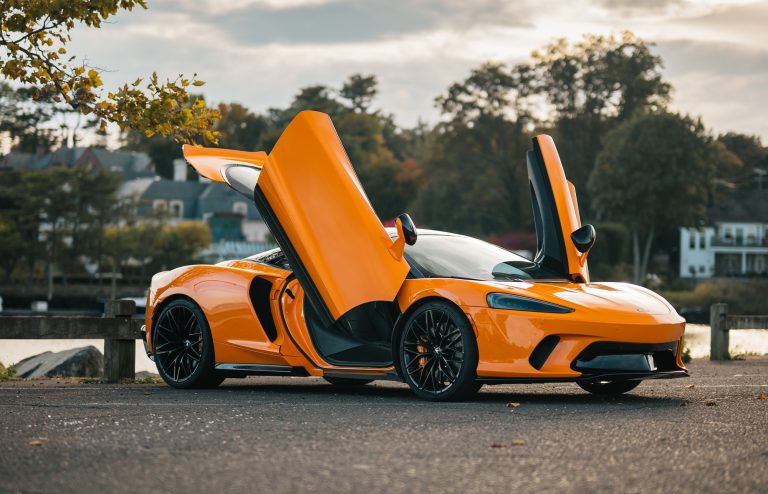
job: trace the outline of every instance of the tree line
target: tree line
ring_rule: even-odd
[[[591,259],[594,273],[603,277],[630,277],[642,283],[654,252],[672,252],[677,244],[677,227],[703,224],[708,206],[719,197],[739,188],[759,186],[751,178],[768,165],[768,152],[757,137],[736,133],[714,136],[700,119],[669,111],[674,88],[663,77],[663,59],[653,51],[653,45],[627,32],[617,36],[588,35],[575,42],[557,40],[532,53],[528,61],[512,65],[495,62],[483,63],[434,98],[441,117],[435,125],[420,124],[410,129],[397,126],[393,115],[375,106],[378,82],[374,75],[354,74],[336,87],[317,85],[301,88],[287,106],[258,113],[237,102],[222,102],[215,109],[220,119],[211,122],[210,130],[221,147],[246,150],[270,150],[289,121],[301,110],[316,110],[330,114],[350,158],[378,215],[385,221],[407,210],[419,226],[453,231],[492,239],[508,233],[533,229],[525,157],[533,136],[540,133],[552,134],[564,163],[566,173],[577,189],[583,222],[597,223],[600,238]],[[11,136],[18,150],[56,146],[61,137],[40,133],[41,122],[30,118],[29,105],[3,104],[0,108],[0,130]],[[171,138],[140,128],[125,127],[120,136],[123,148],[148,152],[161,176],[172,177],[172,160],[181,157],[180,145]],[[0,102],[25,99],[24,90],[5,87],[0,93]],[[187,106],[203,100],[202,95],[189,95]]]

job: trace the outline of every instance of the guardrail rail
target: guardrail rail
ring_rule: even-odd
[[[711,343],[710,346],[710,360],[730,360],[729,345],[729,331],[733,330],[756,329],[768,329],[768,315],[729,315],[728,310],[728,305],[725,303],[716,303],[711,305],[710,310]]]
[[[0,316],[0,339],[104,339],[104,378],[106,382],[115,383],[123,379],[135,379],[135,340],[142,338],[141,328],[143,320],[132,318],[136,310],[135,302],[131,300],[111,300],[106,303],[104,317],[82,316]]]

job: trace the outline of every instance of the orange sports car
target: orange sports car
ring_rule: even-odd
[[[484,241],[449,233],[416,229],[406,213],[397,218],[395,229],[385,229],[372,208],[327,114],[308,111],[300,113],[288,126],[270,154],[185,146],[184,157],[201,175],[226,184],[254,201],[280,248],[246,258],[209,265],[184,266],[153,276],[148,296],[145,330],[146,348],[167,384],[180,388],[216,386],[226,378],[253,375],[320,376],[335,385],[362,385],[377,379],[403,381],[422,399],[449,400],[469,397],[484,384],[573,381],[589,392],[601,394],[623,393],[636,387],[642,379],[688,376],[680,357],[684,322],[666,300],[645,288],[625,283],[590,283],[586,259],[596,235],[592,225],[581,225],[574,187],[566,179],[553,139],[545,135],[536,136],[526,156],[538,247],[532,261]]]

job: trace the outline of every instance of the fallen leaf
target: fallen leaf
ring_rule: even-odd
[[[757,398],[762,401],[766,400],[766,393],[761,391],[758,395]]]
[[[688,406],[687,405],[687,403],[685,402],[681,402],[679,406],[682,407]]]
[[[510,442],[514,446],[523,446],[527,444],[527,441],[523,439],[514,439]]]
[[[36,439],[31,439],[29,443],[30,445],[39,446],[43,445],[46,440],[47,442],[47,438],[38,438]]]
[[[714,400],[707,400],[705,403],[706,406],[717,406],[717,402]]]
[[[686,387],[689,389],[694,389],[696,387],[695,384],[691,384]]]
[[[509,408],[516,408],[520,406],[520,403],[510,402],[505,405]]]
[[[148,392],[145,392],[144,394],[145,396],[149,396],[153,393]]]
[[[493,443],[489,446],[492,448],[507,448],[507,445],[503,443]]]

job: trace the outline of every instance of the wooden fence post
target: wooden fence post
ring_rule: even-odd
[[[729,347],[729,334],[727,324],[728,305],[724,303],[716,303],[711,305],[710,312],[711,339],[710,352],[710,360],[730,360]]]
[[[121,379],[135,379],[135,340],[117,339],[104,339],[104,377],[107,383],[119,383]],[[136,309],[135,302],[131,300],[108,300],[105,305],[105,318],[117,318],[126,320],[128,324]]]

